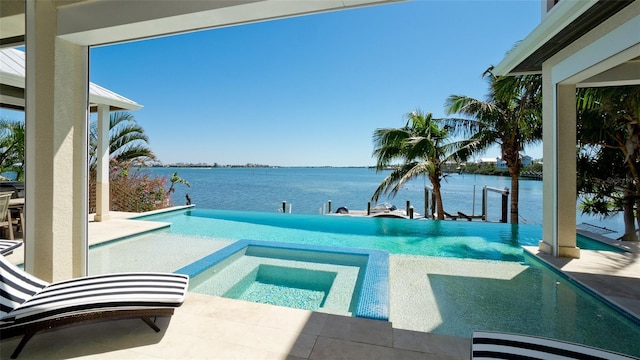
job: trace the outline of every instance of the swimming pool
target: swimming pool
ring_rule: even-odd
[[[440,221],[331,216],[233,211],[204,209],[194,209],[144,217],[138,219],[171,222],[171,233],[237,240],[242,238],[315,245],[377,249],[388,251],[393,254],[399,254],[509,261],[523,261],[523,246],[536,246],[542,237],[542,229],[540,225],[488,223],[461,221]],[[589,239],[583,236],[576,236],[580,248],[613,251],[624,251],[612,246]]]
[[[389,305],[388,294],[388,253],[383,251],[280,243],[251,240],[239,240],[176,271],[191,276],[189,291],[230,298],[350,316],[362,317],[380,320],[388,320]]]
[[[398,328],[470,337],[472,329],[508,331],[556,338],[640,356],[640,327],[637,322],[592,296],[562,276],[549,269],[533,257],[523,253],[521,245],[536,245],[541,235],[540,226],[444,221],[426,221],[395,219],[380,219],[288,214],[240,212],[195,209],[148,217],[144,219],[172,222],[172,229],[93,248],[90,254],[90,264],[121,264],[124,254],[131,254],[126,263],[137,263],[136,270],[145,262],[146,252],[137,248],[137,242],[143,242],[149,251],[170,251],[171,272],[194,262],[203,256],[243,238],[315,245],[388,250],[389,254],[389,319]]]

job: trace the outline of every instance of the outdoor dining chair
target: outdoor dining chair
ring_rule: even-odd
[[[9,208],[9,203],[12,197],[13,191],[8,192],[0,192],[0,228],[6,229],[9,239],[12,240],[14,239],[13,230],[13,225],[10,219]]]

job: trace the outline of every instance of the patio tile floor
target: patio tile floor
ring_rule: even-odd
[[[19,358],[28,359],[211,359],[467,359],[470,347],[469,339],[394,329],[389,322],[348,317],[247,302],[193,293],[189,293],[185,302],[170,318],[158,318],[157,322],[163,331],[156,333],[139,319],[132,319],[86,324],[38,334],[28,343]],[[14,338],[2,342],[0,353],[3,359],[9,357],[20,339]]]

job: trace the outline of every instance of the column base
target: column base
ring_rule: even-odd
[[[566,247],[560,246],[559,249],[559,257],[571,258],[575,258],[576,259],[580,258],[580,248],[576,247]]]
[[[558,257],[574,258],[576,259],[580,258],[580,248],[574,246],[572,247],[566,247],[560,246],[558,249]],[[553,250],[552,246],[543,241],[539,241],[539,251],[549,254],[553,254]]]
[[[99,222],[108,221],[109,219],[109,215],[107,214],[100,215],[96,214],[95,216],[94,214],[94,222]]]
[[[540,242],[539,240],[539,251],[549,254],[553,254],[553,250],[552,246],[541,240]]]

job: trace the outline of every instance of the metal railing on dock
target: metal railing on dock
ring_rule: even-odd
[[[486,222],[488,218],[487,203],[488,205],[488,192],[495,192],[501,194],[501,217],[500,222],[507,223],[509,189],[507,188],[502,189],[485,186],[483,186],[482,199],[482,214],[477,216],[474,214],[468,215],[460,211],[455,215],[450,214],[445,211],[445,218],[449,218],[456,221],[459,218],[463,218],[469,221],[475,219],[479,219]],[[426,185],[424,189],[425,203],[425,217],[435,219],[436,217],[436,200],[431,188]],[[475,184],[474,186],[474,193],[473,197],[474,207],[475,209]]]
[[[336,214],[361,216],[389,216],[413,219],[417,217],[436,219],[436,200],[431,186],[424,186],[424,216],[416,214],[410,200],[406,200],[406,206],[404,212],[395,208],[382,212],[374,212],[371,206],[371,202],[367,202],[367,206],[366,211],[360,210],[348,210],[345,206],[338,207],[335,211]],[[452,220],[463,219],[470,221],[475,220],[488,221],[488,200],[489,192],[497,193],[501,195],[501,216],[499,221],[502,223],[508,223],[508,213],[509,205],[508,198],[510,192],[508,188],[495,188],[484,185],[482,191],[482,210],[481,215],[469,214],[459,211],[453,214],[443,211],[445,217]],[[333,213],[333,205],[331,199],[318,210],[322,214],[329,214]],[[286,213],[286,201],[283,200],[281,212]],[[475,186],[474,184],[473,197],[473,207],[475,210]],[[289,210],[291,213],[291,204]]]

